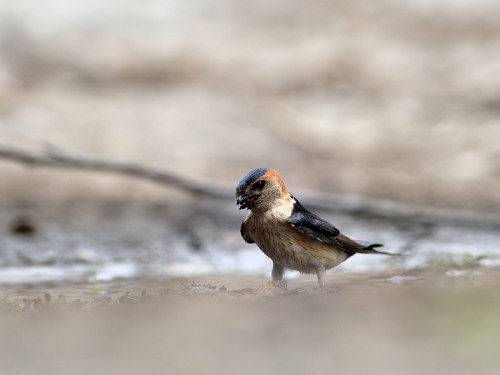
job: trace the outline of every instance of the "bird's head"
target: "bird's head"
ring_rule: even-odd
[[[263,212],[269,209],[281,198],[288,192],[280,176],[276,170],[269,168],[258,168],[251,171],[241,179],[236,188],[237,205],[239,205],[239,209],[249,209],[255,212]]]

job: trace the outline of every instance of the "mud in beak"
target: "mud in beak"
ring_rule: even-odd
[[[236,203],[239,207],[239,210],[249,208],[250,198],[249,196],[244,195],[240,195],[238,196],[237,197]]]

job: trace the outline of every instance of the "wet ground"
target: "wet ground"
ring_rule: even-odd
[[[498,16],[500,9],[493,1],[472,2],[350,1],[330,0],[306,7],[296,1],[269,5],[259,2],[212,4],[206,1],[150,1],[146,7],[127,0],[122,7],[75,0],[72,7],[50,0],[43,15],[30,0],[0,4],[0,144],[35,151],[60,150],[72,154],[168,169],[199,181],[217,182],[231,189],[249,169],[264,165],[279,169],[289,188],[301,200],[300,189],[315,189],[326,194],[345,194],[400,203],[452,209],[445,220],[434,220],[416,212],[403,218],[347,213],[334,205],[322,214],[350,236],[385,243],[387,251],[411,253],[412,259],[396,265],[382,258],[355,257],[343,266],[346,270],[415,269],[435,262],[462,263],[471,259],[489,267],[498,261],[498,220],[500,179],[499,113],[500,83],[495,72],[500,61]],[[255,247],[243,244],[237,233],[242,216],[231,201],[215,202],[131,178],[79,171],[36,169],[0,160],[0,282],[6,284],[142,277],[146,275],[165,277],[223,272],[268,275],[269,263]],[[466,223],[451,220],[463,209],[490,218]]]
[[[418,213],[401,218],[344,212],[335,204],[322,214],[350,236],[385,243],[387,251],[412,253],[410,260],[395,265],[383,258],[357,257],[345,262],[345,270],[417,269],[434,262],[462,263],[471,259],[489,267],[498,261],[498,221],[500,179],[499,112],[500,84],[496,72],[500,59],[498,18],[500,7],[493,1],[472,2],[352,1],[327,0],[302,9],[303,3],[293,1],[270,6],[260,2],[212,4],[206,1],[150,1],[146,7],[127,0],[122,7],[75,0],[72,7],[50,0],[43,15],[30,0],[0,4],[0,144],[35,151],[60,150],[72,154],[168,169],[199,181],[217,182],[231,189],[249,169],[267,165],[279,169],[291,191],[301,200],[300,189],[315,189],[326,194],[345,194],[400,203],[452,209],[445,220],[436,221]],[[255,247],[243,244],[237,233],[242,216],[231,201],[215,202],[131,178],[79,171],[36,169],[0,160],[0,282],[5,284],[143,277],[147,275],[165,277],[223,272],[268,275],[269,263]],[[453,220],[463,209],[490,218],[465,223]]]
[[[318,290],[316,277],[289,273],[287,290],[273,288],[268,281],[271,264],[256,247],[242,243],[238,230],[241,214],[233,206],[212,202],[193,206],[119,203],[114,209],[87,202],[83,205],[66,206],[61,217],[60,207],[30,209],[31,216],[4,217],[3,249],[12,249],[10,266],[6,261],[0,271],[0,336],[6,338],[0,342],[2,374],[82,374],[95,373],[134,374],[138,372],[198,374],[242,373],[247,374],[279,372],[321,374],[332,368],[343,373],[402,374],[440,373],[445,374],[496,374],[500,365],[497,349],[500,320],[498,244],[496,223],[465,225],[438,223],[417,218],[408,222],[369,217],[355,217],[324,212],[324,216],[361,237],[378,236],[389,250],[406,253],[406,258],[357,255],[340,267],[327,272],[325,290]],[[103,211],[111,215],[103,220]]]
[[[343,373],[404,374],[419,374],[425,371],[446,374],[497,374],[499,364],[497,347],[500,324],[498,286],[500,269],[494,269],[453,276],[427,271],[404,274],[360,274],[341,271],[329,275],[325,291],[318,291],[313,277],[290,281],[288,291],[274,289],[255,276],[221,275],[156,281],[140,280],[125,282],[82,284],[57,287],[45,285],[23,290],[14,288],[2,296],[0,321],[2,372],[8,374],[62,374],[106,373],[129,374],[145,371],[154,373],[215,374],[226,372],[246,374],[283,372],[320,374],[331,368]]]
[[[0,238],[0,285],[22,284],[106,281],[115,279],[166,278],[223,273],[269,276],[272,263],[255,245],[245,244],[239,233],[239,226],[246,213],[238,210],[233,201],[193,200],[185,197],[183,203],[179,200],[174,204],[137,201],[111,203],[87,201],[76,203],[32,206],[4,211],[0,216],[3,234]],[[403,272],[441,265],[451,272],[472,266],[484,268],[498,266],[500,262],[499,222],[485,220],[479,215],[477,221],[457,222],[456,217],[451,217],[450,221],[417,215],[404,219],[393,219],[367,215],[350,215],[324,211],[316,211],[350,236],[385,244],[385,251],[408,255],[402,258],[358,254],[342,264],[339,269],[354,271],[380,272],[397,270]],[[300,275],[291,271],[287,276],[293,279]]]

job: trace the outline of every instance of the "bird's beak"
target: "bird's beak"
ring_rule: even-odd
[[[237,189],[236,192],[236,203],[239,207],[240,210],[247,208],[248,208],[249,200],[249,196],[245,194],[245,190],[243,189]]]
[[[239,211],[240,210],[247,208],[248,208],[248,199],[249,197],[245,195],[238,195],[237,198],[236,203],[239,207]]]

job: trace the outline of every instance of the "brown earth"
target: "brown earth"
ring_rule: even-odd
[[[180,374],[260,373],[321,374],[332,371],[341,373],[418,374],[424,372],[448,374],[497,374],[499,364],[497,343],[500,319],[497,287],[500,280],[500,269],[453,278],[430,272],[401,275],[386,274],[372,275],[336,272],[328,277],[326,291],[317,291],[314,278],[305,277],[290,282],[288,291],[278,291],[263,283],[262,278],[233,275],[174,280],[122,282],[97,285],[76,285],[57,288],[48,286],[27,290],[12,290],[2,304],[0,321],[2,374],[105,374],[134,374],[138,372]]]

